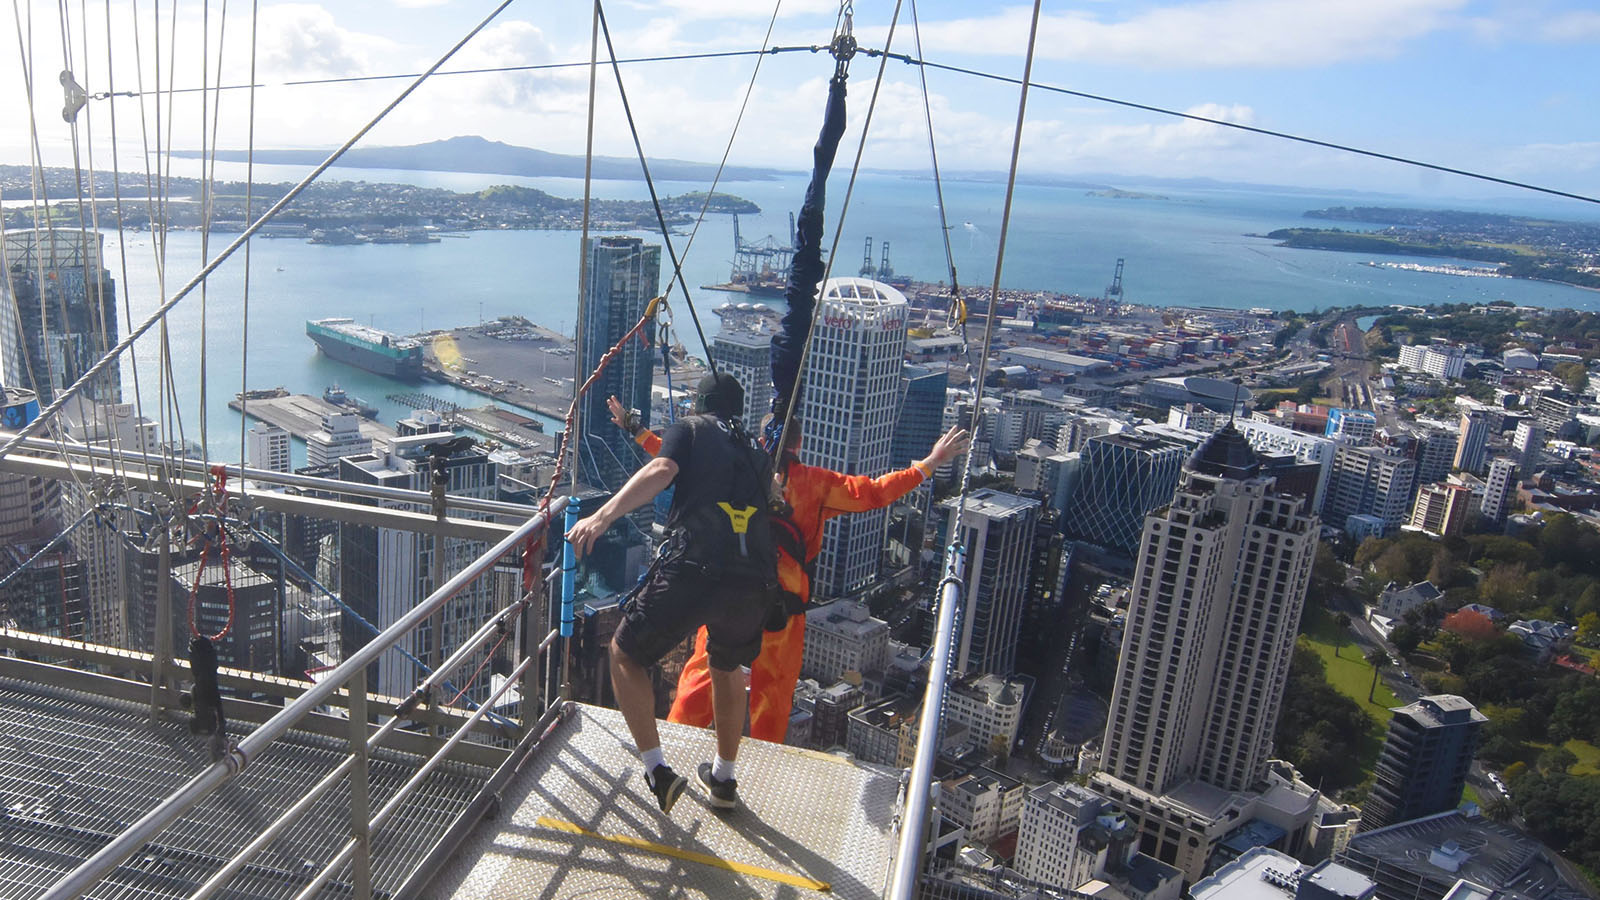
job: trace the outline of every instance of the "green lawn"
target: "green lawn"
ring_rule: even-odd
[[[1336,690],[1355,701],[1371,720],[1367,738],[1362,743],[1361,764],[1364,771],[1370,774],[1380,753],[1391,715],[1390,709],[1401,704],[1380,677],[1371,703],[1367,699],[1372,680],[1372,668],[1366,661],[1362,650],[1322,607],[1308,604],[1303,616],[1301,632],[1325,664],[1327,680]]]
[[[1566,741],[1563,746],[1577,757],[1577,761],[1568,772],[1572,775],[1579,776],[1600,775],[1600,747],[1580,739]],[[1524,761],[1531,767],[1536,765],[1539,754],[1555,745],[1551,743],[1530,741],[1527,746],[1531,749]]]

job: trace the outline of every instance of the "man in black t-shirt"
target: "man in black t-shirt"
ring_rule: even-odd
[[[777,564],[768,523],[773,480],[769,460],[734,423],[743,406],[743,390],[731,375],[719,374],[700,381],[697,413],[667,428],[658,455],[643,466],[598,512],[577,524],[567,536],[580,558],[617,519],[648,502],[670,485],[676,485],[668,519],[668,536],[650,576],[623,605],[624,617],[612,639],[610,657],[614,693],[638,749],[647,781],[663,812],[669,811],[688,783],[663,760],[654,713],[654,694],[648,669],[702,625],[707,629],[717,744],[713,804],[725,808],[737,804],[732,769],[744,725],[746,700],[741,667],[750,665],[760,651],[764,620],[775,597]]]

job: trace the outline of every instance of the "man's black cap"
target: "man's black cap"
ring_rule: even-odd
[[[725,373],[704,376],[697,385],[698,394],[697,407],[700,411],[712,414],[723,419],[733,419],[742,415],[744,406],[744,391],[741,385],[732,375]]]

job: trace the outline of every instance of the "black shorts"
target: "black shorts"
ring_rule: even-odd
[[[720,577],[694,564],[672,559],[661,563],[645,585],[623,604],[623,617],[613,640],[631,659],[643,666],[651,666],[703,625],[708,629],[707,647],[710,667],[726,672],[752,663],[760,653],[764,621],[769,605],[763,584]]]

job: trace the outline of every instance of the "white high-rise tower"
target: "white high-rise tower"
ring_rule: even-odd
[[[1217,431],[1189,460],[1171,505],[1146,519],[1134,575],[1127,626],[1104,738],[1097,784],[1115,798],[1141,794],[1156,801],[1193,781],[1231,792],[1249,791],[1264,780],[1316,546],[1318,519],[1302,510],[1302,499],[1274,493],[1275,481],[1261,473],[1261,463],[1245,437],[1230,424]],[[1159,857],[1193,874],[1209,854],[1200,839],[1158,849]],[[1159,844],[1166,839],[1159,815],[1142,822]]]
[[[901,370],[906,338],[907,303],[902,293],[890,286],[866,278],[832,278],[824,285],[803,377],[803,444],[800,455],[805,462],[849,474],[879,475],[888,470],[902,390]],[[812,583],[813,596],[819,600],[843,596],[870,585],[878,575],[888,511],[878,510],[834,519],[828,523]]]

